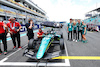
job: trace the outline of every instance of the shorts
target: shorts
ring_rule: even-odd
[[[84,33],[84,31],[82,31],[82,35],[84,35],[88,34],[87,33],[86,31],[85,34]]]
[[[32,34],[27,34],[28,38],[28,40],[35,38],[34,37],[34,33]]]

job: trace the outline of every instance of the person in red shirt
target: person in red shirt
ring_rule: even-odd
[[[8,33],[8,28],[6,24],[4,22],[0,22],[0,41],[1,39],[4,45],[4,53],[6,56],[7,52],[7,44],[6,37],[6,33],[7,31]],[[0,47],[0,56],[2,52],[1,48]],[[5,30],[4,28],[5,26]],[[6,28],[6,32],[5,31]],[[1,46],[1,45],[0,44],[0,46]]]
[[[43,29],[39,29],[39,33],[38,31],[37,36],[38,38],[42,38],[42,35],[45,33],[41,30]]]
[[[7,23],[7,25],[10,29],[9,33],[10,33],[14,46],[13,49],[17,48],[16,47],[16,43],[15,38],[17,38],[18,48],[21,48],[20,41],[20,29],[22,28],[20,24],[18,23],[20,22],[16,22],[14,17],[10,17],[9,21],[11,21]]]

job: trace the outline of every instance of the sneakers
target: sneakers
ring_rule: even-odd
[[[77,42],[77,40],[73,39],[73,41]]]
[[[87,40],[83,41],[85,40],[81,41],[84,43],[87,43]]]
[[[83,43],[85,43],[84,39],[82,42]]]
[[[17,49],[15,45],[13,48],[13,49]],[[23,47],[19,46],[18,49],[22,48]]]
[[[84,43],[87,43],[87,41],[86,39]]]
[[[76,41],[77,43],[77,40]]]
[[[19,49],[23,48],[21,47],[21,46],[17,48]]]
[[[17,48],[23,48],[21,46]]]
[[[15,49],[17,47],[15,46],[12,48]]]
[[[82,42],[84,40],[77,40],[78,42],[81,41]]]
[[[2,50],[0,53],[1,56],[2,52]]]
[[[75,41],[75,39],[72,40]]]
[[[4,51],[4,55],[7,55],[7,51]]]
[[[4,51],[4,55],[7,55],[7,51]],[[3,52],[0,52],[0,56],[2,53]]]

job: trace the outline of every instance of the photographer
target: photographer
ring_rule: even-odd
[[[7,23],[7,25],[10,29],[9,33],[10,33],[14,46],[13,49],[17,48],[16,47],[16,43],[15,38],[17,38],[18,48],[21,48],[20,41],[20,29],[22,28],[20,24],[18,23],[20,22],[16,22],[14,17],[10,17],[9,21],[11,21]]]
[[[31,18],[27,21],[29,22],[25,24],[25,25],[27,29],[28,43],[30,39],[34,38],[33,27],[34,27],[34,23],[32,19]]]

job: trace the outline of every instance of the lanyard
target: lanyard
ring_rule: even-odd
[[[81,27],[82,26],[80,22],[80,25],[78,22],[78,27]]]
[[[70,29],[72,25],[72,24],[70,22],[69,27]]]
[[[13,29],[15,28],[15,23],[14,21],[13,26],[13,28],[11,22],[10,24],[10,28]]]

